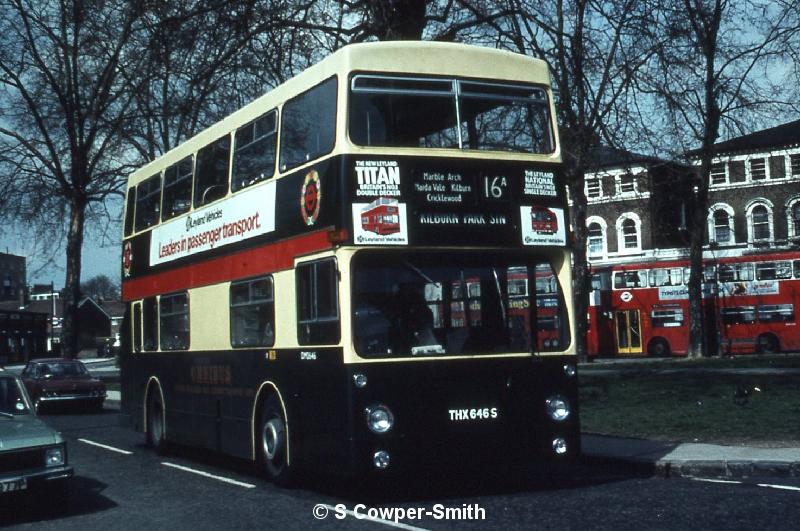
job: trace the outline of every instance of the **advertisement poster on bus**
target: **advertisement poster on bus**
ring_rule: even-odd
[[[566,245],[566,232],[564,210],[560,208],[549,207],[534,205],[534,206],[520,206],[522,237],[524,245],[539,246],[547,246],[551,245],[562,246]]]
[[[687,300],[689,297],[689,290],[687,285],[681,285],[677,286],[661,286],[658,288],[659,300],[663,301],[676,300]],[[713,285],[704,283],[702,286],[702,294],[703,298],[710,298],[713,294]]]
[[[406,205],[393,198],[381,197],[370,203],[353,203],[352,208],[354,235],[355,244],[372,245],[408,245],[408,239]]]
[[[771,295],[779,293],[779,284],[777,280],[763,280],[761,281],[750,281],[728,282],[720,283],[720,295],[725,296],[761,295]]]
[[[218,203],[194,211],[188,215],[180,217],[156,227],[152,230],[150,249],[150,266],[168,262],[265,234],[275,230],[275,208],[276,186],[274,181],[240,193]]]

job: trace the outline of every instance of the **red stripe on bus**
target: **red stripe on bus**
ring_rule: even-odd
[[[123,281],[122,290],[122,297],[125,302],[142,298],[245,278],[290,268],[294,265],[294,259],[298,256],[332,248],[327,230],[298,237],[185,266],[161,273],[156,273],[132,280]]]

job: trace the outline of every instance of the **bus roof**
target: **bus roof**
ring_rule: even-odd
[[[333,75],[355,71],[398,73],[414,73],[426,75],[455,76],[540,84],[549,86],[550,82],[548,67],[544,61],[519,54],[490,48],[461,44],[424,41],[389,41],[352,44],[345,46],[278,86],[159,157],[135,171],[128,180],[129,187],[134,185],[197,151],[202,147],[249,122],[270,109],[278,108],[286,101]]]

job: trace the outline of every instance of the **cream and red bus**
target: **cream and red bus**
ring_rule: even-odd
[[[128,182],[123,243],[122,290],[128,313],[121,367],[123,415],[158,449],[167,443],[200,446],[255,461],[278,482],[302,470],[353,474],[408,469],[428,463],[571,457],[579,452],[576,364],[565,190],[548,67],[541,61],[502,51],[454,44],[395,42],[351,45],[340,50],[132,174]],[[378,204],[394,207],[382,229],[362,217]],[[552,212],[552,231],[533,230],[532,212]],[[547,309],[546,326],[539,327],[538,313]],[[545,282],[547,290],[526,289]]]

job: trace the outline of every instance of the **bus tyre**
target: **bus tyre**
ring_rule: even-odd
[[[146,437],[147,445],[155,450],[157,454],[162,455],[166,452],[166,442],[164,432],[164,409],[163,405],[155,392],[152,392],[148,399]]]
[[[758,337],[756,345],[756,352],[760,354],[771,354],[779,352],[779,342],[776,336],[769,334],[763,334]]]
[[[275,483],[282,486],[288,486],[292,483],[293,475],[287,461],[288,438],[286,428],[286,422],[280,402],[276,394],[269,396],[262,407],[260,420],[259,441],[260,458],[267,476]]]
[[[652,357],[664,357],[669,355],[670,351],[668,343],[662,339],[653,339],[648,346],[648,355]]]

